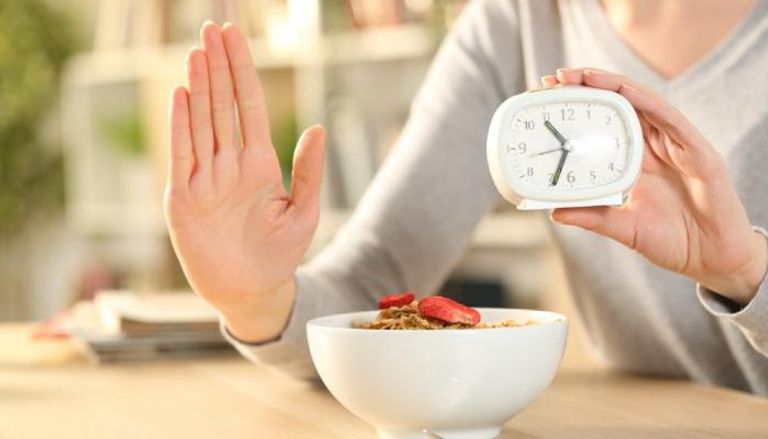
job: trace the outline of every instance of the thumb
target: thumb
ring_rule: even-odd
[[[301,208],[314,206],[318,204],[323,171],[323,161],[325,149],[325,129],[318,124],[305,130],[299,139],[293,160],[292,183],[292,197],[294,204]]]
[[[576,226],[613,239],[632,249],[636,248],[636,222],[633,214],[624,208],[608,207],[588,207],[584,208],[562,208],[554,209],[550,216],[553,221],[560,224]]]

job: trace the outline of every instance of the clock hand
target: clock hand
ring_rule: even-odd
[[[544,122],[545,127],[555,136],[562,146],[565,146],[567,140],[554,126],[549,120],[548,120]]]
[[[571,150],[563,148],[563,151],[557,166],[557,168],[552,178],[550,185],[552,186],[556,186],[558,182],[563,168],[566,160],[570,151]]]
[[[572,148],[569,141],[559,132],[549,120],[544,122],[545,127],[554,135],[561,144],[562,154],[559,161],[556,169],[551,181],[551,186],[556,186],[558,182],[564,166],[566,160]]]
[[[561,145],[560,147],[553,149],[551,149],[536,153],[533,153],[529,155],[529,158],[542,155],[548,154],[553,152],[560,151],[564,149]]]

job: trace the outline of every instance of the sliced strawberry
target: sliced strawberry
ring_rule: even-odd
[[[404,292],[402,293],[396,293],[387,295],[383,297],[379,300],[379,309],[386,309],[392,307],[401,307],[410,304],[415,299],[415,295],[410,292]]]
[[[432,296],[420,300],[418,306],[418,311],[421,316],[440,320],[449,323],[455,324],[459,323],[473,326],[480,322],[481,317],[478,311],[443,296]]]

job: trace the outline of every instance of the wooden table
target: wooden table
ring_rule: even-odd
[[[350,414],[319,386],[295,380],[238,358],[94,367],[86,363],[67,342],[33,341],[30,337],[32,325],[0,325],[0,438],[373,438],[377,437],[372,427]],[[526,411],[506,424],[501,438],[624,438],[768,438],[768,400],[733,391],[706,387],[685,382],[614,374],[594,367],[582,367],[566,362],[552,386]]]

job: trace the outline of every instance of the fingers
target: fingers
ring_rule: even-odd
[[[197,172],[205,174],[210,172],[214,153],[214,138],[210,104],[210,92],[207,60],[204,52],[199,49],[194,49],[189,53],[187,61],[188,67],[189,103],[191,130]]]
[[[561,68],[556,70],[556,77],[559,82],[565,84],[581,84],[583,80],[583,76],[582,69],[575,69]]]
[[[292,179],[292,197],[295,204],[301,208],[310,208],[318,205],[323,169],[323,161],[325,146],[325,129],[321,126],[314,126],[304,131],[299,141],[295,152]]]
[[[546,75],[541,77],[541,83],[543,87],[553,87],[557,85],[558,85],[559,81],[555,75]]]
[[[719,165],[717,154],[703,135],[681,112],[652,90],[625,76],[591,68],[568,69],[564,68],[557,71],[557,78],[560,83],[569,84],[581,84],[616,92],[624,96],[647,122],[644,126],[644,133],[649,134],[648,125],[658,128],[657,137],[668,137],[672,142],[651,143],[652,146],[666,146],[669,150],[663,151],[657,148],[653,151],[665,161],[685,170],[688,175],[706,175]]]
[[[218,151],[238,150],[235,133],[234,92],[229,62],[223,41],[221,30],[217,24],[206,22],[201,31],[201,39],[207,57],[210,82],[210,99],[212,110],[215,144]]]
[[[667,131],[681,143],[688,144],[698,144],[704,138],[682,113],[650,89],[630,79],[625,76],[594,69],[585,69],[582,74],[584,84],[594,87],[614,91],[621,94],[632,104],[635,109],[644,113],[652,123],[659,126]]]
[[[586,70],[584,74],[584,81],[587,85],[616,91],[626,98],[641,115],[646,118],[648,123],[660,129],[656,136],[667,137],[672,141],[657,142],[653,145],[658,147],[663,145],[667,148],[663,151],[655,147],[655,152],[663,159],[668,156],[670,162],[688,175],[707,178],[714,172],[718,172],[721,165],[721,161],[718,154],[701,133],[680,111],[650,89],[638,84],[626,77],[606,72]]]
[[[189,106],[189,97],[186,88],[182,87],[177,87],[172,94],[171,103],[170,116],[171,130],[170,137],[169,184],[172,190],[177,190],[186,188],[194,167],[194,157],[192,143]]]
[[[245,147],[253,147],[258,146],[267,147],[271,145],[270,139],[268,115],[262,88],[257,72],[252,59],[248,43],[242,32],[235,26],[231,24],[224,25],[222,33],[224,44],[234,79],[235,91],[238,107],[243,142]]]
[[[551,219],[560,224],[577,226],[586,229],[615,240],[632,249],[636,248],[637,231],[634,215],[629,211],[625,209],[612,207],[588,207],[584,208],[561,208],[553,210],[551,214]]]
[[[708,144],[703,136],[688,119],[676,108],[669,104],[663,99],[659,97],[654,93],[632,86],[623,86],[621,93],[639,111],[643,112],[652,123],[664,129],[683,146],[697,146]]]

